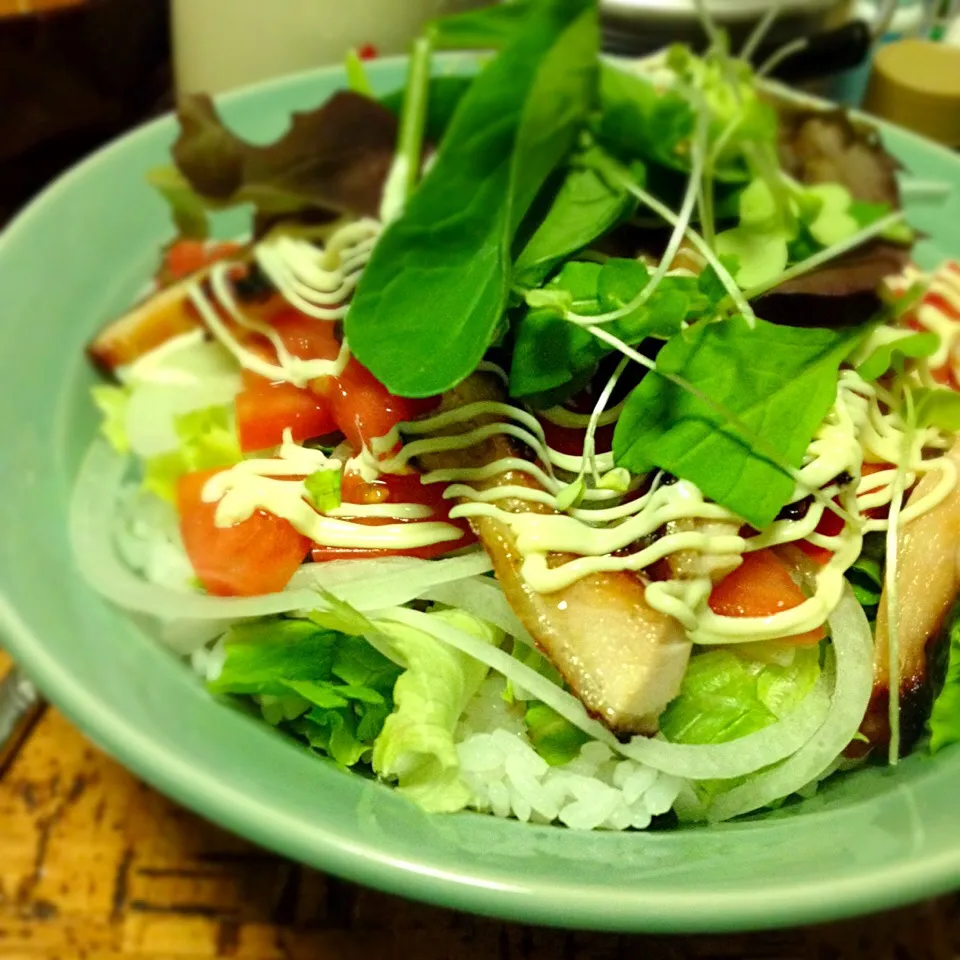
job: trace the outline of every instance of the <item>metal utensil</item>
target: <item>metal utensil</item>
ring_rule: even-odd
[[[43,711],[45,705],[36,687],[18,668],[14,667],[0,682],[0,778],[5,773]]]

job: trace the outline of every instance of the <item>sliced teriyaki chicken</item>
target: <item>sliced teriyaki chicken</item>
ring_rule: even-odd
[[[107,325],[88,346],[87,352],[94,364],[105,373],[111,373],[119,367],[128,365],[173,337],[189,332],[200,325],[200,320],[188,309],[190,285],[195,281],[195,277],[190,277],[147,297],[124,315]]]
[[[646,601],[643,581],[631,572],[600,573],[584,577],[567,588],[548,594],[537,593],[521,576],[521,558],[510,525],[490,517],[471,518],[473,529],[490,556],[503,591],[522,623],[590,712],[618,734],[655,733],[658,716],[679,691],[692,647],[679,621],[652,609]],[[519,456],[516,444],[507,436],[498,435],[467,449],[431,454],[420,458],[425,470],[478,467],[506,457]],[[504,399],[498,380],[488,375],[475,374],[443,397],[443,409],[452,409],[480,401]],[[507,485],[538,486],[527,473],[509,470],[480,483],[483,489]],[[496,503],[507,512],[552,512],[547,506],[509,497]],[[465,431],[497,418],[486,416],[443,433]],[[547,559],[552,567],[572,558],[557,553]]]
[[[960,487],[959,483],[938,506],[903,526],[898,536],[898,635],[900,678],[901,749],[904,753],[921,733],[939,680],[933,667],[943,641],[946,621],[960,590],[958,555],[960,548]],[[874,746],[881,746],[889,742],[890,732],[888,717],[890,676],[887,594],[885,589],[879,607],[876,629],[873,693],[861,731]],[[936,486],[940,476],[935,472],[923,477],[907,501],[914,502],[926,495]],[[960,469],[960,441],[947,454]]]

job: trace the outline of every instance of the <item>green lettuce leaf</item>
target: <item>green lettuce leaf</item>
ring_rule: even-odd
[[[934,701],[928,727],[931,736],[930,749],[933,754],[947,746],[960,742],[960,605],[955,605],[945,622],[946,640],[945,644],[947,661],[944,684]]]
[[[748,659],[725,650],[713,650],[692,656],[679,693],[660,718],[660,731],[669,741],[692,744],[709,744],[725,742],[753,733],[777,721],[794,709],[814,686],[820,674],[819,650],[818,646],[796,647],[792,662],[786,666]]]
[[[401,624],[381,622],[376,626],[387,637],[406,666],[394,689],[395,711],[387,718],[374,746],[373,768],[382,778],[399,780],[399,789],[423,808],[432,812],[448,812],[462,809],[469,800],[469,790],[460,777],[454,734],[458,719],[486,676],[487,667],[423,632]],[[494,645],[502,642],[503,634],[495,628],[462,611],[450,609],[433,612],[429,615]]]
[[[103,415],[100,427],[100,432],[118,453],[127,453],[131,449],[126,427],[126,416],[131,392],[128,387],[105,385],[96,385],[91,390],[91,395],[95,405]]]
[[[349,767],[370,757],[373,744],[393,706],[393,688],[401,670],[362,638],[326,629],[306,619],[268,618],[232,627],[224,641],[225,660],[220,675],[207,685],[214,694],[256,697],[264,719],[295,734],[342,766]]]
[[[185,474],[197,471],[231,466],[241,460],[242,456],[232,418],[232,412],[228,407],[219,406],[193,411],[176,416],[173,423],[181,445],[178,450],[148,458],[145,463],[144,488],[169,502],[175,501],[177,481]]]
[[[835,400],[838,368],[861,335],[861,331],[779,327],[758,319],[753,330],[742,316],[720,322],[701,321],[671,339],[657,356],[658,369],[681,378],[711,400],[711,404],[665,377],[648,373],[630,396],[614,432],[615,463],[640,475],[657,466],[696,484],[707,497],[728,508],[760,530],[770,524],[793,493],[794,481],[783,465],[798,468],[814,434]],[[739,426],[731,421],[731,414],[740,420]]]

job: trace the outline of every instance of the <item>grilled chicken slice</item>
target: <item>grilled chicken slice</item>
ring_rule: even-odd
[[[936,680],[931,669],[945,635],[946,621],[960,589],[958,554],[960,550],[960,488],[959,484],[938,506],[905,525],[900,532],[898,542],[898,635],[900,678],[901,748],[904,753],[921,733],[930,709]],[[875,747],[889,743],[890,732],[888,720],[890,678],[888,613],[884,591],[877,617],[873,693],[861,731]],[[938,483],[938,474],[928,474],[918,484],[908,502],[914,502],[929,493]],[[947,454],[960,468],[960,444],[959,440]]]
[[[88,347],[88,356],[103,373],[111,374],[119,367],[126,366],[174,337],[192,330],[201,324],[189,307],[189,289],[195,278],[191,277],[151,295],[102,330]]]
[[[521,575],[521,557],[509,524],[483,516],[470,522],[490,556],[503,591],[518,617],[591,714],[619,734],[655,733],[658,715],[678,693],[692,647],[680,623],[648,606],[642,581],[630,571],[590,575],[561,590],[545,595],[533,590]],[[468,449],[431,454],[421,458],[421,466],[427,470],[483,466],[501,458],[522,455],[508,436],[495,436]],[[503,400],[503,394],[497,379],[477,373],[442,398],[445,410],[484,400]],[[536,482],[524,472],[507,471],[481,483],[484,489],[509,485],[536,487]],[[552,513],[547,506],[507,497],[497,503],[504,511]],[[445,432],[460,432],[496,419],[488,416]],[[556,553],[547,559],[554,567],[572,558]]]

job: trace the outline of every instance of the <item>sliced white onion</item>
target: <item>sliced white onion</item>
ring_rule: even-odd
[[[580,701],[534,669],[527,666],[505,651],[424,613],[401,606],[379,612],[378,620],[399,622],[421,631],[485,664],[531,694],[590,736],[618,750],[620,746],[615,736],[599,722],[590,718]]]
[[[873,681],[873,641],[869,622],[847,584],[840,602],[829,619],[836,662],[836,681],[826,720],[812,738],[792,756],[774,768],[717,797],[707,810],[707,817],[712,822],[724,820],[754,810],[797,791],[817,778],[834,762],[858,731],[870,699]]]
[[[282,592],[250,598],[228,598],[207,596],[148,583],[126,566],[119,557],[112,537],[120,492],[128,467],[128,459],[118,455],[105,441],[94,441],[82,464],[71,497],[69,522],[71,543],[80,571],[94,589],[119,606],[169,621],[176,620],[233,620],[314,608],[318,603],[317,586],[330,590],[364,613],[418,597],[423,591],[446,580],[471,577],[490,569],[489,559],[481,552],[438,561],[400,558],[308,565],[290,588]]]
[[[778,762],[796,752],[813,737],[824,723],[830,704],[829,683],[822,675],[810,692],[797,707],[779,722],[732,741],[717,744],[697,745],[672,743],[665,740],[636,737],[619,748],[625,756],[667,773],[691,779],[727,779],[746,775]]]
[[[389,557],[365,560],[346,560],[303,565],[294,575],[289,584],[289,589],[320,588],[329,591],[359,610],[366,611],[402,605],[423,596],[426,592],[476,577],[493,568],[485,552],[479,550],[462,556],[433,560],[405,557]]]
[[[498,581],[488,577],[478,576],[472,578],[446,582],[433,587],[420,594],[418,598],[458,608],[496,626],[511,636],[530,646],[535,644],[507,600]]]

